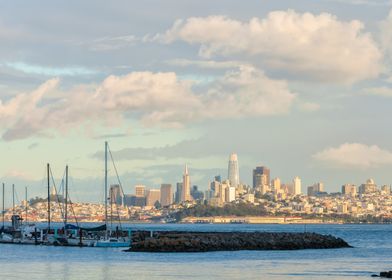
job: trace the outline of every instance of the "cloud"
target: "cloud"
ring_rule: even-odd
[[[328,164],[333,167],[365,168],[377,167],[381,165],[387,165],[392,164],[392,152],[380,148],[376,145],[372,145],[370,146],[358,143],[346,143],[336,148],[329,148],[322,151],[313,155],[315,159]]]
[[[111,128],[123,126],[127,118],[136,119],[148,126],[181,127],[187,123],[218,119],[228,119],[283,114],[288,112],[295,97],[290,91],[285,81],[274,80],[270,79],[261,71],[251,67],[242,67],[237,70],[228,72],[221,78],[209,85],[208,89],[202,92],[194,91],[192,81],[179,79],[175,73],[171,72],[160,73],[144,72],[132,72],[123,76],[109,76],[101,83],[97,85],[80,85],[65,91],[59,88],[59,79],[51,79],[32,92],[19,94],[4,102],[0,100],[0,127],[4,130],[3,139],[8,140],[23,139],[34,135],[45,136],[51,136],[54,131],[65,133],[72,129],[82,128],[88,132],[98,125]]]
[[[389,59],[392,59],[392,10],[390,10],[388,17],[380,23],[380,37],[382,47],[384,52],[385,52]]]
[[[90,41],[86,41],[74,43],[75,45],[80,46],[87,46],[90,50],[95,51],[110,51],[117,50],[131,46],[135,45],[136,43],[141,41],[141,39],[133,35],[124,35],[122,36],[116,36],[108,37],[110,36],[95,39]]]
[[[247,23],[224,16],[192,17],[185,20],[177,20],[172,27],[163,34],[157,35],[152,39],[166,43],[171,43],[177,40],[181,40],[191,44],[200,45],[199,53],[201,57],[208,58],[216,56],[226,57],[230,56],[241,55],[253,62],[258,62],[269,69],[284,71],[299,78],[320,81],[342,83],[350,83],[366,79],[377,77],[381,70],[381,52],[369,33],[363,33],[364,26],[362,22],[355,20],[347,22],[339,21],[335,16],[325,13],[318,15],[308,13],[300,14],[292,10],[271,12],[264,18],[252,18]]]
[[[96,73],[95,71],[81,67],[68,67],[60,68],[48,67],[37,65],[28,64],[23,62],[14,62],[10,63],[5,63],[6,66],[19,71],[30,74],[36,74],[48,76],[71,76],[90,75]]]
[[[244,63],[239,61],[225,61],[203,60],[199,60],[179,59],[174,59],[166,62],[169,63],[167,64],[184,67],[189,66],[196,66],[201,68],[214,69],[224,69],[237,68],[243,65],[244,65]]]
[[[314,112],[319,110],[320,109],[320,105],[316,103],[310,102],[301,102],[303,103],[299,103],[299,106],[300,110],[307,112]]]
[[[365,93],[367,94],[380,96],[387,97],[392,97],[392,89],[391,87],[381,86],[383,87],[378,87],[366,88],[361,91]]]

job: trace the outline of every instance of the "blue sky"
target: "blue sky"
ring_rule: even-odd
[[[45,195],[45,163],[50,162],[57,180],[61,179],[66,163],[71,167],[73,200],[102,201],[103,171],[102,153],[105,139],[109,141],[126,193],[133,193],[133,185],[141,183],[155,189],[159,184],[180,182],[184,163],[189,163],[192,183],[206,189],[209,181],[216,173],[227,177],[227,163],[230,152],[238,152],[241,182],[251,184],[251,169],[257,165],[265,165],[271,168],[272,177],[279,177],[285,182],[291,182],[294,176],[301,176],[304,188],[318,181],[324,182],[328,191],[338,191],[341,185],[348,182],[359,184],[371,177],[379,184],[391,184],[392,148],[390,124],[392,99],[392,1],[340,0],[300,1],[165,1],[150,0],[141,2],[121,1],[41,1],[33,3],[13,1],[0,3],[0,120],[1,146],[0,175],[8,187],[14,182],[20,193],[28,185],[31,195]]]

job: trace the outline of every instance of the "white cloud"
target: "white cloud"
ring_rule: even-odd
[[[218,69],[238,68],[239,67],[245,65],[245,63],[238,61],[225,61],[203,60],[199,60],[179,59],[174,59],[166,62],[169,63],[167,64],[184,67],[189,66],[196,66],[201,68]]]
[[[388,16],[385,20],[381,22],[380,27],[381,39],[381,43],[383,50],[391,60],[392,58],[392,10],[391,10]]]
[[[392,164],[392,152],[380,148],[376,145],[372,145],[370,146],[358,143],[346,143],[336,148],[329,148],[322,151],[312,156],[318,160],[326,163],[334,167],[366,168],[377,167],[381,165]]]
[[[363,32],[364,24],[356,20],[348,22],[340,21],[334,16],[326,13],[318,15],[307,13],[301,14],[290,10],[270,12],[265,18],[253,18],[246,22],[235,20],[225,16],[194,17],[183,20],[177,20],[172,27],[163,34],[155,35],[154,40],[170,43],[177,40],[182,40],[188,43],[200,45],[199,55],[205,58],[216,56],[225,56],[241,55],[270,69],[286,71],[293,75],[306,79],[311,79],[319,81],[350,83],[361,80],[377,77],[381,70],[381,62],[382,54],[370,34]]]
[[[10,140],[25,138],[35,135],[52,135],[54,130],[64,133],[72,129],[82,128],[88,131],[99,125],[110,127],[122,126],[127,118],[133,118],[139,120],[146,125],[159,125],[173,127],[180,127],[186,123],[206,120],[283,114],[288,112],[295,97],[290,91],[285,81],[273,80],[265,76],[263,72],[251,67],[242,67],[238,70],[227,72],[225,76],[210,85],[206,92],[200,93],[193,90],[193,82],[188,80],[182,80],[173,72],[162,73],[142,72],[135,72],[122,76],[110,76],[98,85],[81,85],[66,91],[59,89],[59,79],[49,80],[32,92],[19,94],[5,102],[0,101],[0,126],[3,130],[3,139]]]

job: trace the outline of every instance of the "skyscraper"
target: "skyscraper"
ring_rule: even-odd
[[[191,200],[190,189],[190,177],[188,172],[188,168],[186,164],[185,166],[185,170],[184,170],[182,187],[181,194],[181,201],[189,201]]]
[[[293,180],[293,194],[296,195],[300,195],[301,193],[301,180],[297,175]]]
[[[270,169],[267,169],[269,168],[262,166],[258,166],[260,167],[256,167],[253,171],[253,188],[256,188],[257,186],[257,175],[265,175],[266,177],[266,184],[269,185],[270,183]]]
[[[112,203],[118,205],[123,205],[123,200],[124,198],[123,193],[121,190],[121,189],[120,185],[116,184],[110,186],[110,194],[109,192],[110,203]]]
[[[161,196],[160,189],[151,189],[147,191],[146,204],[148,206],[155,206],[155,203],[158,202],[160,203],[160,198]]]
[[[179,204],[180,202],[181,204],[182,194],[182,183],[180,182],[179,181],[176,185],[175,201],[175,203]]]
[[[237,187],[240,183],[239,178],[239,170],[238,159],[237,154],[233,153],[230,156],[228,166],[228,179],[230,182],[230,186],[235,187],[233,188]]]
[[[161,199],[160,199],[162,207],[163,206],[167,206],[172,204],[172,196],[173,198],[172,191],[172,185],[170,184],[161,184]]]
[[[145,197],[145,186],[143,185],[136,185],[135,187],[135,191],[136,197]]]

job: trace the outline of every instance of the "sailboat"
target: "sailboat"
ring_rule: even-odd
[[[94,245],[96,247],[129,247],[130,245],[130,238],[120,237],[114,237],[113,238],[111,228],[109,231],[108,228],[108,143],[106,140],[105,145],[105,184],[104,188],[105,192],[105,229],[106,227],[105,237],[95,242]],[[112,220],[113,215],[112,210],[110,214]],[[111,204],[112,202],[112,195],[111,193],[110,198]]]

